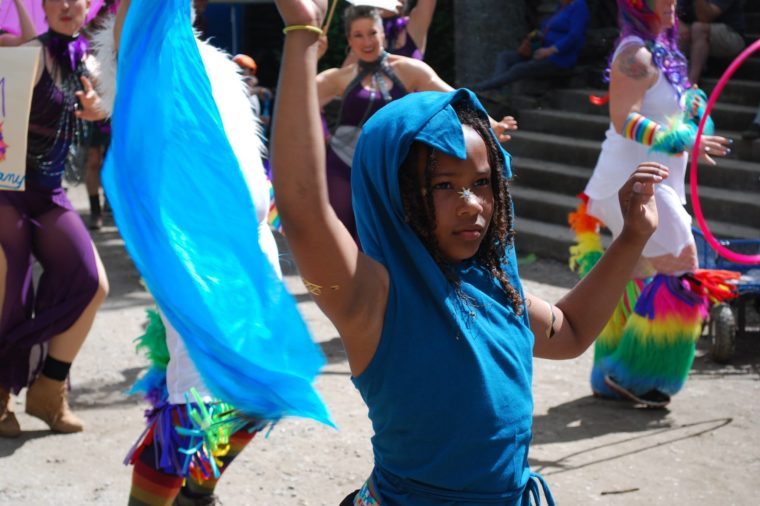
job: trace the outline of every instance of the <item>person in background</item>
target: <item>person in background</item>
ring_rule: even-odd
[[[82,431],[85,425],[69,409],[67,380],[71,366],[91,328],[97,311],[108,293],[108,283],[102,262],[82,220],[67,197],[62,185],[67,156],[72,145],[82,141],[85,121],[102,120],[105,115],[100,108],[100,99],[87,75],[87,43],[81,32],[89,9],[89,0],[44,0],[42,4],[50,29],[27,45],[41,48],[42,55],[31,102],[26,161],[26,188],[22,191],[0,191],[0,437],[18,437],[22,431],[11,409],[10,396],[27,387],[25,412],[43,420],[54,432],[69,433]],[[40,262],[43,272],[36,287],[32,282],[32,259]]]
[[[475,91],[486,91],[500,88],[519,80],[530,78],[543,78],[558,75],[575,66],[579,55],[583,47],[589,18],[589,11],[585,0],[561,0],[556,12],[541,24],[539,29],[528,34],[516,50],[507,50],[498,54],[494,72],[490,78],[474,84],[471,88]]]
[[[423,60],[427,46],[427,37],[436,7],[437,0],[418,0],[415,6],[410,10],[408,15],[404,15],[408,8],[409,0],[403,0],[400,4],[397,12],[381,11],[387,51],[392,54],[396,54]]]
[[[680,22],[681,45],[689,55],[690,62],[689,79],[693,84],[698,84],[709,57],[724,59],[732,58],[739,54],[747,45],[743,35],[746,29],[746,23],[743,10],[744,0],[678,0],[678,15]]]
[[[726,156],[731,151],[728,138],[704,134],[698,152],[693,151],[697,127],[704,111],[705,96],[688,82],[686,59],[678,48],[675,0],[617,0],[621,34],[610,61],[609,100],[610,124],[593,174],[585,189],[578,211],[571,215],[570,221],[579,243],[571,250],[571,263],[582,277],[593,264],[593,258],[603,250],[598,227],[601,222],[618,238],[624,228],[624,218],[617,201],[617,193],[638,163],[655,162],[667,168],[669,177],[655,189],[659,223],[657,229],[645,245],[638,265],[614,315],[596,340],[591,380],[592,391],[597,397],[628,400],[652,408],[662,408],[683,388],[693,361],[696,343],[701,333],[703,316],[709,310],[710,302],[705,290],[712,285],[723,287],[721,279],[712,281],[710,271],[698,270],[697,251],[691,228],[691,217],[685,208],[685,175],[689,157],[698,157],[703,162],[715,165],[714,157]]]
[[[348,6],[344,12],[345,31],[351,51],[357,55],[359,61],[342,67],[325,70],[318,75],[316,81],[319,102],[322,107],[335,98],[342,97],[341,108],[338,114],[337,128],[333,131],[327,151],[327,176],[330,202],[339,217],[354,238],[358,241],[352,203],[351,180],[351,166],[353,154],[363,124],[374,114],[388,103],[412,92],[425,91],[449,91],[453,89],[438,76],[432,68],[422,61],[399,55],[390,54],[384,50],[384,34],[381,17],[377,9],[365,6]],[[501,122],[491,121],[494,128],[502,135],[507,130],[517,129],[514,118],[506,117]],[[503,135],[502,140],[508,139],[509,135]]]
[[[100,230],[103,225],[103,212],[105,208],[105,203],[101,204],[101,183],[100,174],[105,157],[110,143],[111,131],[110,122],[106,120],[94,122],[90,130],[90,135],[89,144],[85,166],[85,184],[89,198],[90,212],[90,221],[89,228],[95,231]]]
[[[257,64],[253,58],[244,54],[237,54],[232,59],[241,69],[244,81],[246,85],[252,109],[255,115],[261,123],[263,128],[263,133],[267,133],[271,118],[272,93],[270,89],[258,85],[257,70]]]

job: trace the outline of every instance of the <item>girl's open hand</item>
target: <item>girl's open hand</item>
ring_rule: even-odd
[[[668,177],[669,173],[667,166],[652,162],[644,162],[638,166],[636,170],[629,178],[618,193],[624,221],[623,234],[633,235],[638,239],[647,240],[654,232],[658,223],[658,217],[654,194],[655,186]]]
[[[514,117],[510,116],[504,116],[500,122],[496,122],[492,125],[494,132],[498,138],[499,142],[505,142],[511,139],[511,135],[506,132],[518,130],[517,122]]]
[[[308,25],[321,27],[325,15],[327,4],[327,0],[276,0],[276,4],[282,18],[286,26],[299,25]]]

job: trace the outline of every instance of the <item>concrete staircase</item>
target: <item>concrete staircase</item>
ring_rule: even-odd
[[[595,166],[609,121],[608,108],[591,105],[587,97],[592,94],[600,95],[606,91],[584,86],[584,77],[576,75],[567,79],[568,87],[551,90],[539,97],[527,96],[516,97],[512,103],[518,115],[520,129],[506,146],[513,156],[514,182],[512,191],[517,215],[517,239],[521,254],[533,252],[541,256],[566,260],[574,238],[567,224],[567,214],[577,206],[576,195],[583,190]],[[760,239],[760,140],[751,143],[741,139],[740,133],[749,126],[760,103],[760,53],[748,60],[724,91],[712,114],[720,134],[734,139],[733,154],[720,160],[717,167],[699,166],[700,200],[707,220],[716,237]],[[748,2],[746,8],[752,41],[760,38],[760,2]],[[715,73],[704,79],[703,86],[708,93],[712,91],[726,62],[716,62],[710,65]],[[499,107],[499,97],[487,96],[484,101],[487,106]]]

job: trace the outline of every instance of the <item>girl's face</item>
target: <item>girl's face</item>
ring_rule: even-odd
[[[75,35],[83,26],[90,7],[90,0],[44,0],[43,5],[44,10],[48,24],[52,30],[65,35]]]
[[[358,58],[364,61],[373,61],[379,58],[381,52],[384,46],[384,32],[381,25],[371,18],[360,18],[352,21],[350,32],[348,36],[348,44],[351,49]]]
[[[471,258],[477,253],[490,225],[494,207],[494,197],[492,187],[492,169],[489,163],[486,144],[477,132],[469,126],[464,126],[463,131],[467,149],[467,158],[462,160],[439,153],[435,154],[437,161],[432,173],[431,186],[435,211],[436,228],[434,232],[440,251],[447,260],[457,262]],[[419,175],[422,187],[424,188],[425,156],[421,156]],[[420,150],[423,154],[427,150]]]
[[[654,0],[654,10],[659,19],[659,24],[655,28],[655,32],[659,33],[663,31],[674,27],[676,20],[676,0]]]

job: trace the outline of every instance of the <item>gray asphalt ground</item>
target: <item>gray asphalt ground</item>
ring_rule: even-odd
[[[737,356],[729,366],[713,363],[706,355],[706,342],[702,342],[688,385],[665,410],[650,411],[591,397],[588,379],[592,357],[591,351],[576,360],[559,362],[536,360],[534,379],[535,413],[531,465],[547,479],[559,505],[601,504],[608,505],[757,505],[760,491],[760,340],[757,334],[738,342]],[[141,333],[150,301],[114,227],[110,225],[93,236],[110,276],[111,292],[72,371],[72,406],[88,425],[85,432],[73,435],[50,434],[43,423],[24,414],[24,394],[14,402],[24,433],[18,440],[0,440],[0,505],[126,505],[132,471],[121,460],[143,429],[143,402],[124,393],[146,367],[146,361],[135,353],[133,339]],[[285,279],[329,362],[316,383],[340,429],[334,430],[306,420],[292,419],[279,423],[267,438],[260,434],[231,467],[217,490],[224,505],[337,505],[346,494],[359,487],[371,470],[370,427],[362,401],[352,385],[344,353],[334,328],[320,313],[295,276]],[[555,302],[576,280],[564,265],[540,259],[520,268],[526,289]],[[86,209],[85,189],[76,187],[69,192],[78,208]]]

